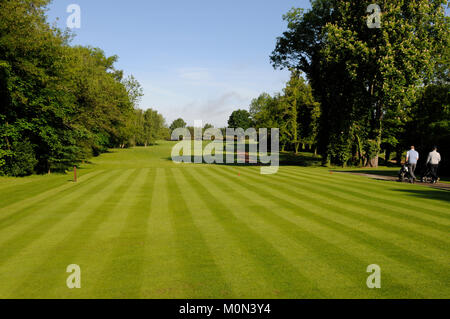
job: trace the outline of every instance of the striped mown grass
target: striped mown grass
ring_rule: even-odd
[[[35,176],[21,179],[0,178],[0,298],[450,298],[450,193],[420,186],[373,180],[358,176],[334,174],[323,168],[283,166],[277,175],[263,176],[256,167],[174,164],[169,159],[172,143],[166,142],[154,147],[111,151],[81,168],[79,182],[73,183],[70,175]],[[366,287],[367,265],[379,264],[382,271],[382,288],[373,290]],[[66,267],[71,264],[81,265],[82,289],[68,289]]]

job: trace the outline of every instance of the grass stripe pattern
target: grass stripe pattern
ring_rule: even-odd
[[[276,175],[261,175],[258,167],[196,164],[175,164],[169,158],[173,142],[162,142],[152,147],[112,151],[79,168],[79,181],[74,183],[70,174],[16,178],[0,177],[0,298],[265,298],[269,299],[284,298],[450,298],[450,192],[414,185],[374,180],[359,176],[334,173],[325,168],[282,166]],[[368,277],[367,266],[378,264],[382,272],[382,289],[368,289],[366,282]],[[66,267],[73,264],[81,267],[81,289],[68,289]]]

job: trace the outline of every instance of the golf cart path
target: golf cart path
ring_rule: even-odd
[[[366,177],[378,180],[391,181],[398,182],[398,178],[397,178],[393,176],[387,176],[370,174],[354,172],[333,171],[333,173],[340,173]],[[450,191],[450,184],[441,183],[435,184],[416,182],[415,185],[419,185],[437,189]]]

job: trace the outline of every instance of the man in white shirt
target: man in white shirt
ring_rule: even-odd
[[[416,180],[415,172],[419,158],[419,153],[415,150],[415,146],[411,146],[411,150],[407,152],[406,162],[408,166],[410,174],[412,178],[411,183],[414,183]]]
[[[433,183],[437,183],[438,179],[438,168],[441,161],[441,156],[437,151],[437,147],[434,147],[432,152],[430,152],[427,161],[427,166],[428,164],[430,165]]]

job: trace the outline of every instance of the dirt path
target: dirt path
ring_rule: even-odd
[[[362,173],[355,172],[351,172],[333,171],[335,173],[351,174],[352,175],[362,176],[373,179],[389,181],[398,182],[398,178],[397,177],[389,176],[378,175]],[[450,184],[443,183],[433,184],[428,183],[416,182],[415,185],[419,185],[433,188],[437,189],[450,191]]]

